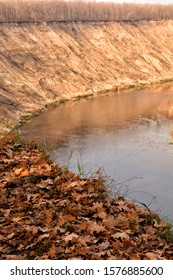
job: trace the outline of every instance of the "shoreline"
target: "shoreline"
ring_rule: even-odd
[[[1,259],[21,260],[25,259],[36,260],[42,259],[67,260],[75,259],[102,260],[164,260],[173,258],[173,237],[172,226],[163,221],[157,214],[142,208],[133,201],[129,202],[125,201],[123,197],[112,198],[108,197],[103,177],[85,179],[80,177],[73,173],[63,169],[50,162],[45,152],[39,150],[34,142],[24,143],[12,134],[8,134],[5,138],[0,138],[0,161],[4,162],[1,171],[2,178],[0,190],[1,196],[1,203],[0,218],[2,226],[0,230],[1,244]]]
[[[50,108],[57,108],[60,104],[65,103],[71,101],[76,101],[80,99],[95,98],[99,97],[100,95],[117,94],[132,92],[135,90],[152,89],[152,88],[166,85],[171,86],[173,85],[173,78],[162,80],[156,82],[140,83],[117,86],[111,89],[103,90],[96,92],[86,94],[82,95],[78,95],[74,97],[68,98],[59,98],[56,100],[46,104],[41,108],[36,110],[32,113],[21,116],[19,122],[18,120],[18,124],[12,127],[11,126],[9,122],[9,128],[7,124],[8,124],[8,120],[3,123],[1,120],[0,125],[0,135],[4,136],[7,132],[7,134],[16,130],[18,130],[28,122],[29,122],[35,117],[39,115]]]

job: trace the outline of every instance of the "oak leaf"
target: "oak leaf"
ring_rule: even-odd
[[[96,222],[90,222],[90,230],[92,234],[94,232],[98,233],[106,231],[106,228],[102,225],[100,225]]]
[[[108,215],[106,220],[105,218],[102,223],[107,229],[112,229],[116,224],[117,226],[117,223],[116,218],[112,217],[114,216]]]
[[[90,247],[84,247],[82,248],[78,248],[76,251],[76,253],[80,255],[84,255],[88,253],[90,251]]]
[[[22,244],[20,244],[17,249],[20,251],[24,248],[24,245]]]
[[[113,234],[112,237],[115,238],[128,239],[129,239],[129,235],[125,232],[120,232]]]
[[[92,210],[96,210],[97,212],[98,213],[94,215],[94,217],[98,217],[102,219],[104,219],[108,216],[107,215],[103,206],[103,205],[102,201],[101,203],[96,202],[94,203],[93,204]]]
[[[52,211],[50,210],[46,210],[45,213],[45,221],[47,225],[51,223],[52,219]]]
[[[87,221],[83,221],[79,226],[79,228],[82,232],[82,230],[86,230],[88,226],[88,222]]]
[[[0,234],[0,241],[2,241],[6,238],[4,236]]]
[[[91,242],[91,236],[89,235],[85,235],[83,236],[79,236],[78,239],[79,244],[84,245],[82,246],[87,246],[87,243]]]
[[[46,234],[40,235],[37,241],[38,242],[42,241],[44,238],[47,238],[51,235],[48,233]]]
[[[107,214],[103,211],[100,212],[94,215],[94,217],[98,217],[103,220],[107,217]]]
[[[29,173],[27,169],[24,170],[20,173],[21,177],[24,177],[29,175]]]
[[[8,239],[14,238],[12,237],[16,234],[14,233],[12,233],[8,235],[7,236]]]
[[[15,175],[20,175],[21,171],[22,173],[23,168],[16,168],[14,171]]]
[[[130,254],[130,259],[133,260],[140,260],[140,258],[138,254],[132,254],[131,256]]]
[[[159,255],[157,253],[153,252],[149,252],[144,255],[148,258],[146,259],[154,260],[158,260],[159,259]]]
[[[38,158],[40,159],[36,159],[39,161],[36,161],[37,165],[45,165],[46,164],[46,160],[42,158]]]
[[[55,258],[56,256],[56,248],[54,244],[49,250],[48,252],[48,256],[51,258]]]
[[[78,185],[76,184],[79,182],[76,181],[74,182],[70,182],[72,183],[68,184],[66,188],[73,188]]]
[[[67,242],[73,240],[74,238],[78,238],[78,235],[74,233],[72,233],[64,237],[64,240]]]

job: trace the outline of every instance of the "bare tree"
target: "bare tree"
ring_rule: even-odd
[[[35,21],[102,21],[129,21],[154,20],[169,19],[173,19],[173,4],[166,5],[162,4],[153,5],[147,4],[132,4],[124,3],[120,4],[111,2],[97,2],[93,1],[71,0],[0,0],[0,22],[12,22]]]

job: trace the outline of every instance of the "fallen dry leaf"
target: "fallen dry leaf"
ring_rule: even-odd
[[[140,260],[140,258],[138,254],[131,254],[130,257],[131,260]]]
[[[78,236],[78,235],[74,233],[72,233],[68,235],[63,238],[66,242],[73,240],[75,237],[77,240]]]
[[[21,171],[22,173],[23,168],[16,168],[14,171],[14,172],[16,175],[20,175]]]
[[[164,232],[166,224],[158,219],[145,209],[141,208],[133,202],[128,202],[121,198],[109,199],[102,178],[94,179],[82,179],[70,172],[65,172],[59,167],[46,161],[43,152],[41,152],[32,144],[26,144],[16,143],[13,136],[8,136],[7,141],[2,139],[0,143],[0,185],[0,221],[1,225],[0,230],[0,240],[1,242],[0,251],[2,259],[67,259],[114,260],[129,259],[133,260],[144,259],[172,259],[173,255],[173,243],[164,240],[158,237],[159,232]],[[151,223],[148,222],[147,216],[151,216]]]
[[[17,222],[21,220],[23,218],[21,217],[15,217],[11,220],[14,222]]]
[[[7,235],[7,239],[12,239],[14,237],[15,233],[10,233],[12,234]]]
[[[48,256],[51,258],[55,258],[56,256],[56,246],[54,245],[49,249],[48,254]]]
[[[158,260],[159,259],[159,255],[157,253],[153,252],[149,252],[145,254],[146,258],[150,260]]]
[[[128,239],[129,239],[129,235],[125,232],[120,232],[113,234],[112,237],[115,238]]]
[[[24,177],[29,175],[29,173],[27,169],[24,170],[20,172],[22,173],[20,173],[21,177]]]
[[[46,210],[45,213],[45,220],[46,224],[50,224],[52,220],[52,211],[50,210]]]

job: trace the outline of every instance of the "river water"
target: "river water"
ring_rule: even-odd
[[[69,102],[64,104],[60,104],[57,108],[48,110],[25,125],[22,130],[22,137],[25,139],[35,139],[37,142],[53,148],[51,156],[54,162],[62,166],[68,166],[70,170],[79,173],[83,172],[89,176],[94,172],[101,168],[103,173],[108,176],[108,184],[113,194],[124,194],[127,200],[136,199],[139,204],[143,203],[161,215],[173,220],[173,145],[168,144],[172,140],[171,133],[173,129],[173,119],[167,113],[173,98],[171,92],[164,92],[156,93],[149,90],[144,90],[139,92],[112,94]]]

